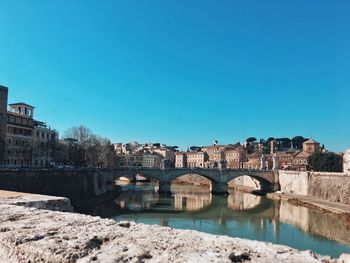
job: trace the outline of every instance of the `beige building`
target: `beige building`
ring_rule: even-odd
[[[33,146],[32,167],[41,167],[46,166],[53,161],[53,153],[55,146],[55,144],[58,140],[58,133],[54,130],[47,127],[45,123],[37,121],[34,121],[34,131],[33,142]]]
[[[119,155],[123,154],[123,147],[122,143],[114,143],[113,145],[115,153],[118,155]]]
[[[231,149],[225,150],[224,154],[226,162],[227,162],[227,168],[232,169],[239,169],[243,167],[243,162],[246,162],[247,160],[247,153],[244,149],[238,148],[236,149]]]
[[[209,162],[214,162],[218,163],[225,159],[225,150],[229,149],[229,147],[222,145],[214,145],[210,146],[207,146],[202,148],[202,151],[206,153],[207,153]]]
[[[308,159],[313,153],[320,152],[320,144],[314,140],[312,139],[309,140],[303,143],[303,150],[296,153],[293,157],[293,169],[298,170],[304,171],[308,170]]]
[[[131,154],[126,154],[118,156],[119,158],[119,166],[122,167],[142,167],[143,161],[143,153],[129,153]]]
[[[286,170],[291,169],[292,169],[293,165],[293,155],[296,153],[293,151],[284,151],[280,152],[276,152],[275,154],[277,157],[279,161],[279,165],[280,169]],[[272,154],[271,156],[273,156]]]
[[[58,139],[58,135],[56,131],[49,128],[48,129],[45,123],[38,121],[34,119],[34,107],[23,102],[10,104],[9,105],[5,115],[4,112],[4,106],[8,104],[4,102],[6,97],[7,100],[7,94],[8,90],[1,86],[1,103],[2,135],[3,137],[4,117],[6,122],[5,127],[5,136],[3,156],[2,165],[9,168],[26,167],[47,167],[52,163],[55,145]]]
[[[187,167],[194,168],[202,168],[204,167],[204,163],[208,160],[208,156],[207,153],[203,152],[188,152],[186,153],[187,159]]]
[[[175,155],[175,167],[178,168],[186,168],[187,166],[187,157],[185,153],[181,152],[177,152]]]
[[[251,154],[247,156],[247,161],[243,163],[243,169],[251,169],[256,170],[260,169],[261,163],[261,154],[257,154],[259,153],[255,154]]]
[[[142,167],[145,168],[159,168],[161,164],[161,161],[165,158],[162,156],[157,154],[151,153],[145,153],[143,154]]]
[[[349,149],[344,153],[343,158],[343,171],[345,174],[350,176],[350,149]]]
[[[172,150],[170,150],[166,148],[158,148],[160,149],[155,149],[151,151],[154,153],[156,153],[162,156],[166,159],[170,160],[173,165],[175,162],[175,152]]]

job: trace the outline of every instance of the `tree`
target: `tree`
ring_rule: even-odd
[[[316,153],[315,153],[309,157],[308,162],[310,169],[314,171],[327,172],[342,172],[343,167],[342,166],[343,159],[342,156],[331,152],[326,153],[320,152]]]
[[[301,149],[302,147],[303,142],[304,142],[308,139],[306,139],[302,136],[296,136],[292,138],[293,147],[297,149]]]
[[[191,146],[190,149],[191,151],[196,152],[201,151],[201,147],[195,146]]]
[[[93,135],[90,129],[82,125],[78,126],[77,126],[69,128],[65,133],[64,138],[71,138],[77,140],[78,144],[84,146],[90,141],[93,136]]]
[[[254,137],[250,137],[246,139],[246,142],[251,143],[256,141],[258,140]]]
[[[290,148],[291,144],[291,140],[288,138],[280,138],[276,139],[278,146],[278,148],[282,149],[286,149]]]
[[[90,129],[84,126],[79,126],[68,129],[65,133],[66,149],[68,153],[68,161],[70,161],[77,167],[113,167],[116,163],[116,154],[114,150],[113,146],[109,140],[105,138],[99,136],[92,133]]]

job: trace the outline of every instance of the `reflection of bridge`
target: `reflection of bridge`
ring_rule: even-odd
[[[211,188],[210,189],[213,194],[228,194],[228,182],[240,176],[249,176],[259,181],[261,185],[261,191],[266,192],[273,192],[279,190],[279,180],[278,171],[266,170],[254,170],[232,169],[223,169],[215,168],[211,169],[199,168],[170,168],[166,169],[152,168],[120,168],[113,170],[113,178],[117,179],[121,177],[125,177],[131,179],[135,179],[136,175],[140,175],[149,180],[157,180],[159,183],[159,193],[170,193],[171,182],[181,176],[189,174],[196,174],[204,177],[210,180],[211,184]]]
[[[154,193],[153,191],[143,192],[143,196],[138,196],[130,190],[123,193],[116,201],[119,207],[122,207],[122,214],[135,213],[135,207],[138,214],[142,214],[142,217],[146,218],[158,218],[160,217],[165,220],[172,218],[188,218],[208,220],[218,220],[223,224],[233,218],[244,218],[248,217],[255,218],[275,219],[278,218],[278,210],[273,200],[266,199],[262,200],[260,196],[252,196],[258,199],[254,200],[254,204],[250,203],[248,207],[244,207],[244,201],[238,198],[234,195],[229,195],[228,197],[212,196],[208,193],[207,195],[199,196],[196,194],[180,194],[176,193],[173,196],[165,198]],[[186,208],[191,208],[196,199],[200,200],[207,199],[205,203],[193,210]],[[113,213],[113,209],[109,209],[107,217],[112,217],[121,212],[118,210]],[[181,208],[177,206],[178,197],[180,199],[184,198],[187,199]],[[241,206],[231,205],[234,203],[241,203]],[[182,211],[187,211],[187,213],[182,213]],[[122,199],[122,202],[117,201]],[[144,202],[145,199],[149,201]]]

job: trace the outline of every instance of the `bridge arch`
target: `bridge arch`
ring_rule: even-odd
[[[190,174],[196,174],[210,180],[211,185],[210,189],[213,194],[228,194],[228,182],[236,178],[243,176],[248,176],[260,181],[262,191],[267,192],[278,190],[278,177],[276,177],[274,171],[248,170],[219,169],[199,168],[172,168],[168,169],[150,168],[129,169],[115,169],[114,176],[115,179],[120,177],[135,178],[138,174],[150,180],[155,180],[159,182],[159,192],[171,194],[170,190],[171,182],[182,176]]]

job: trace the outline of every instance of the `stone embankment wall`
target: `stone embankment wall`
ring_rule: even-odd
[[[346,204],[350,204],[350,176],[345,175],[341,174],[319,173],[310,173],[309,178],[309,186],[308,184],[309,191],[309,195],[317,197],[334,202],[338,202]]]
[[[279,173],[279,180],[282,193],[283,192],[291,193],[295,194],[304,195],[308,195],[308,172],[292,171],[288,171],[280,170]]]
[[[86,203],[97,201],[99,199],[108,198],[108,194],[115,195],[118,191],[118,187],[114,185],[112,173],[107,170],[87,169],[78,170],[44,169],[37,170],[33,169],[19,169],[15,170],[0,170],[0,189],[6,190],[40,194],[57,196],[61,196],[69,198],[74,206]]]
[[[346,175],[343,173],[326,173],[312,172],[290,171],[285,171],[279,170],[279,177],[281,189],[282,192],[291,193],[301,195],[307,195],[317,197],[326,200],[334,202],[338,202],[346,204],[350,204],[350,176]]]

